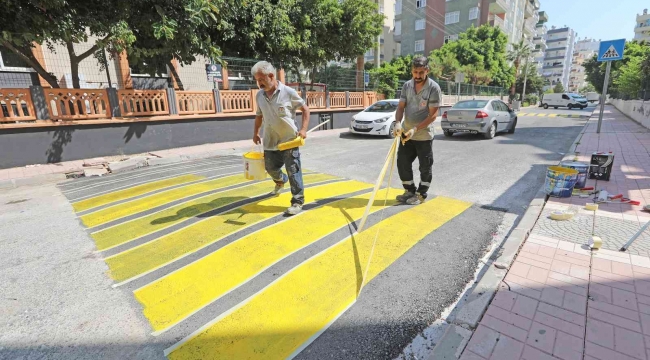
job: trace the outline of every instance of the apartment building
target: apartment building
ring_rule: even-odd
[[[548,29],[546,25],[549,19],[547,13],[541,10],[538,14],[538,21],[536,25],[536,35],[533,39],[532,54],[533,61],[537,68],[537,72],[541,75],[543,72],[545,53],[548,47],[546,42],[546,38]]]
[[[650,14],[648,14],[648,9],[644,9],[642,14],[637,14],[636,19],[636,23],[634,31],[635,33],[634,40],[642,41],[640,40],[650,41]]]
[[[536,30],[535,26],[538,21],[539,0],[397,0],[395,8],[395,26],[394,39],[401,44],[401,54],[427,54],[431,51],[441,47],[444,43],[457,39],[459,34],[465,31],[472,26],[476,27],[487,24],[500,28],[508,37],[509,44],[518,43],[523,37],[532,44]]]
[[[575,31],[567,27],[557,28],[553,26],[547,31],[546,38],[547,49],[545,53],[544,63],[542,76],[548,79],[551,87],[555,86],[557,83],[561,83],[566,90],[569,86],[570,74],[572,66],[574,46],[576,35]]]
[[[390,61],[395,57],[400,55],[400,44],[396,42],[394,37],[395,25],[395,20],[396,0],[373,0],[377,3],[379,12],[385,16],[384,21],[383,32],[380,36],[375,47],[364,54],[365,61],[375,64],[379,64],[385,61]]]
[[[570,73],[569,88],[568,86],[569,91],[577,92],[587,84],[585,70],[583,63],[591,58],[599,52],[600,41],[586,38],[584,39],[578,39],[574,47],[572,66]]]

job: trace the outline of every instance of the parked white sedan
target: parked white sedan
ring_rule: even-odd
[[[398,99],[391,99],[389,100],[382,100],[375,103],[364,110],[353,116],[350,125],[350,132],[356,134],[363,134],[385,136],[392,138],[395,125],[395,115],[399,101]]]

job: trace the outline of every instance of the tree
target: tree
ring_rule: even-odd
[[[527,58],[530,56],[531,50],[530,46],[524,43],[523,38],[520,42],[512,45],[512,50],[509,51],[506,58],[508,61],[512,61],[514,65],[515,79],[516,80],[518,76],[521,63],[522,60]],[[516,85],[514,81],[510,88],[510,93],[511,97],[514,97]]]
[[[526,85],[526,94],[541,94],[545,85],[545,79],[538,74],[536,66],[531,63],[528,66],[527,80]],[[520,76],[517,80],[516,85],[516,93],[520,93],[523,94],[524,77]],[[526,69],[522,70],[526,72]]]
[[[70,60],[70,71],[74,87],[79,89],[78,63],[105,48],[112,52],[120,51],[131,44],[135,39],[125,20],[128,14],[130,2],[122,0],[43,0],[39,1],[3,0],[0,10],[1,35],[0,44],[16,54],[54,88],[59,87],[57,78],[42,66],[34,54],[35,44],[46,46],[53,50],[53,44],[60,44],[65,47]],[[74,45],[86,42],[92,37],[97,39],[90,48],[78,54]]]
[[[447,81],[455,81],[454,77],[459,70],[462,67],[452,52],[438,52],[432,51],[429,57],[429,62],[430,74],[436,78]],[[409,67],[409,75],[410,73],[410,65]]]
[[[441,59],[446,59],[449,53],[455,58],[461,66],[473,65],[478,69],[483,69],[488,71],[492,80],[491,85],[506,87],[510,87],[514,81],[514,69],[508,65],[506,58],[506,47],[508,40],[506,35],[499,29],[486,24],[476,28],[472,26],[466,31],[459,34],[459,39],[455,41],[449,42],[440,48],[433,51],[430,57]]]
[[[579,92],[585,94],[591,92],[596,92],[596,90],[594,86],[590,83],[588,83],[580,89]]]
[[[411,67],[413,56],[409,54],[410,55],[396,57],[391,60],[390,64],[397,67],[398,71],[399,80],[404,81],[409,81],[412,77],[411,71]]]
[[[386,63],[382,63],[381,68],[374,68],[370,70],[370,74],[371,82],[375,84],[378,92],[383,94],[389,99],[394,97],[398,87],[399,79],[398,73],[399,69],[397,66]]]
[[[563,83],[558,82],[554,87],[553,89],[553,93],[561,93],[565,92],[565,90],[562,84]]]
[[[220,1],[210,0],[143,0],[134,2],[129,22],[137,35],[137,39],[128,50],[130,60],[142,66],[143,70],[150,74],[155,75],[161,64],[166,64],[180,89],[184,88],[179,75],[171,61],[175,58],[181,66],[193,63],[199,55],[218,60],[221,55],[221,50],[215,43],[212,33],[215,27],[223,26],[228,22],[220,16],[220,5],[224,5]]]
[[[462,66],[461,70],[465,75],[465,81],[472,84],[481,85],[488,85],[492,80],[490,72],[475,65],[467,65],[463,67]]]
[[[633,57],[624,65],[620,68],[618,76],[614,81],[614,83],[617,87],[620,93],[632,98],[636,98],[642,87],[643,76],[641,67],[642,61],[642,57]]]

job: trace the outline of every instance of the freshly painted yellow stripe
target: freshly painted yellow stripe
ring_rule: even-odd
[[[282,214],[290,204],[291,193],[284,193],[280,196],[265,199],[212,217],[150,242],[105,259],[113,279],[119,282],[141,275],[165,265],[185,255],[189,254],[213,243],[228,235],[251,226],[256,223],[273,217]],[[353,181],[348,181],[317,186],[307,189],[305,193],[308,202],[321,200],[361,190],[368,185]]]
[[[557,114],[549,114],[549,117],[556,117],[559,115]]]
[[[189,174],[168,179],[152,182],[129,188],[101,195],[76,202],[72,204],[73,207],[76,212],[84,211],[96,207],[112,203],[118,201],[123,200],[148,193],[152,191],[163,189],[172,186],[196,181],[204,179],[206,177]]]
[[[312,210],[307,211],[297,216],[249,235],[171,274],[135,291],[135,297],[144,305],[144,313],[156,331],[164,330],[176,324],[199,309],[211,303],[249,280],[272,265],[295,252],[350,223],[361,218],[372,194],[367,194],[333,202]],[[381,200],[375,200],[370,212],[375,212],[383,208],[385,190],[381,192]],[[393,199],[404,190],[391,189],[386,207],[396,203]],[[359,187],[371,188],[371,184],[364,184]]]
[[[106,208],[81,216],[82,222],[88,227],[93,227],[160,206],[173,201],[205,192],[239,184],[250,183],[250,181],[245,179],[241,174],[238,174],[200,183],[189,185],[155,194],[142,198]]]
[[[522,116],[526,116],[529,114],[527,113],[520,113],[517,115]]]
[[[414,206],[336,244],[300,265],[227,313],[214,320],[167,351],[168,357],[173,360],[190,359],[284,359],[298,352],[323,331],[355,302],[359,294],[362,278],[376,233],[380,229],[366,281],[372,280],[427,235],[466,210],[471,204],[447,198],[438,197],[418,206]]]
[[[91,235],[95,241],[98,250],[102,251],[134,240],[146,235],[172,226],[193,217],[249,198],[269,193],[273,186],[272,182],[267,181],[240,188],[234,189],[198,198],[140,218],[135,219],[97,232]],[[321,174],[305,174],[303,180],[306,185],[337,179],[333,175]]]

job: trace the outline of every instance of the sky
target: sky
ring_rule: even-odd
[[[650,1],[646,0],[540,0],[541,11],[546,11],[549,18],[547,25],[549,29],[553,26],[560,27],[567,26],[575,30],[578,38],[591,38],[605,40],[622,39],[631,40],[634,36],[634,28],[637,14],[641,14],[644,8],[650,9]]]

